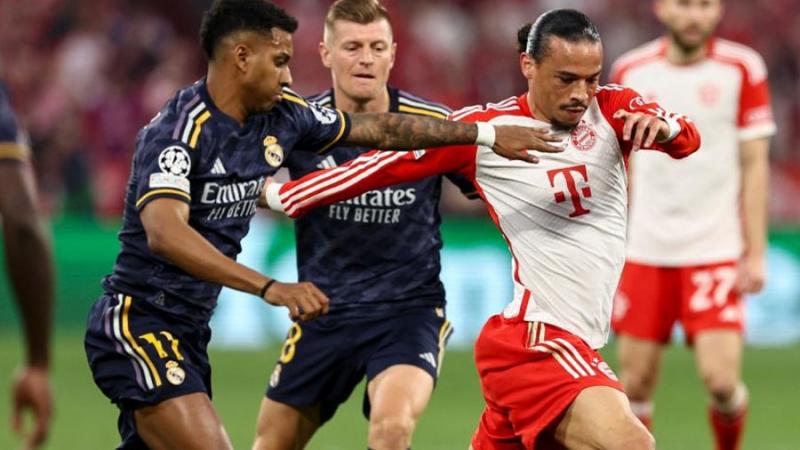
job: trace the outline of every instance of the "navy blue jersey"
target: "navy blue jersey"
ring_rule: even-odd
[[[346,137],[349,131],[349,120],[346,114],[309,103],[287,89],[282,100],[270,113],[251,115],[242,126],[216,108],[207,91],[205,81],[200,81],[178,92],[152,121],[139,132],[126,195],[122,229],[119,234],[121,249],[112,274],[104,279],[105,289],[141,298],[151,298],[155,303],[180,312],[203,310],[209,312],[215,305],[221,286],[197,279],[149,250],[145,231],[138,214],[152,200],[166,197],[184,201],[190,205],[189,225],[229,258],[235,258],[241,249],[240,242],[247,232],[266,177],[274,174],[287,158],[305,159],[325,150]]]
[[[394,314],[405,308],[444,305],[444,288],[439,278],[441,238],[439,233],[440,217],[438,211],[442,177],[434,176],[420,181],[393,186],[382,190],[368,192],[356,198],[313,211],[297,220],[295,226],[299,278],[304,281],[311,281],[330,297],[332,317],[363,317]],[[355,158],[370,149],[335,145],[328,153],[309,158],[300,153],[290,154],[287,164],[293,180],[316,170],[333,167]],[[390,87],[390,111],[446,118],[449,109]],[[321,106],[334,107],[334,91],[330,90],[311,98]],[[473,185],[461,176],[449,176],[467,195],[475,192]]]
[[[17,120],[10,103],[8,92],[4,84],[0,81],[0,159],[26,159],[28,156],[28,147],[25,136],[19,127]]]

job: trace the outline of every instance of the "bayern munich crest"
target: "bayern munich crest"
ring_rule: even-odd
[[[594,147],[597,139],[595,131],[585,122],[581,121],[571,133],[571,142],[574,147],[582,151],[587,151]]]

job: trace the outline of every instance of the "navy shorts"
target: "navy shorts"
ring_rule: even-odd
[[[414,310],[389,318],[312,321],[307,323],[294,323],[290,328],[279,359],[269,380],[266,396],[272,400],[298,408],[306,408],[319,404],[321,424],[333,417],[338,406],[347,400],[354,389],[365,376],[370,380],[391,366],[402,364],[417,366],[428,372],[436,382],[442,363],[446,344],[453,330],[451,324],[446,319],[442,308],[427,308]],[[368,419],[370,408],[368,394],[364,394],[364,414]]]
[[[211,395],[211,369],[208,361],[207,346],[210,336],[208,321],[187,320],[185,316],[175,315],[148,300],[136,299],[120,294],[105,294],[94,303],[89,315],[85,339],[85,348],[89,365],[95,382],[103,393],[120,409],[118,425],[122,441],[119,449],[146,449],[147,447],[137,434],[133,412],[138,408],[159,403],[178,396],[201,392]]]

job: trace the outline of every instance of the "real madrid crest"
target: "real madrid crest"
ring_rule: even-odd
[[[282,163],[284,159],[284,152],[276,137],[269,135],[265,137],[263,142],[265,149],[264,154],[266,162],[273,167],[279,167]]]
[[[169,382],[174,385],[179,385],[183,383],[186,377],[185,371],[181,368],[177,362],[173,361],[168,361],[166,364],[167,369],[166,373],[166,377]]]

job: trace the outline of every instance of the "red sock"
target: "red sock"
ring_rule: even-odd
[[[649,415],[639,415],[641,416],[636,416],[649,431],[652,431],[652,417]]]
[[[741,438],[746,420],[747,408],[746,406],[733,416],[727,415],[719,411],[712,407],[709,408],[709,414],[710,420],[715,437],[716,446],[716,450],[739,450]]]

